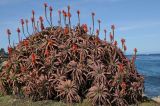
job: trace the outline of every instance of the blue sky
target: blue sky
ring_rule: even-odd
[[[54,22],[56,25],[57,23],[57,11],[60,10],[66,9],[67,5],[71,5],[72,15],[72,24],[76,25],[77,21],[77,16],[76,11],[79,9],[81,12],[81,23],[87,23],[89,27],[90,25],[91,27],[91,12],[95,12],[96,14],[95,18],[97,19],[101,19],[102,22],[101,29],[105,29],[105,28],[109,31],[110,31],[110,26],[111,24],[115,24],[116,28],[116,33],[115,38],[118,42],[120,45],[120,41],[121,37],[126,39],[127,49],[127,53],[132,53],[134,48],[136,47],[137,48],[139,53],[160,53],[160,0],[1,0],[0,3],[0,47],[6,48],[8,44],[6,33],[6,28],[10,28],[12,32],[12,41],[17,42],[17,36],[16,29],[20,26],[20,22],[19,22],[21,18],[28,19],[30,19],[32,9],[34,9],[36,13],[36,17],[38,18],[40,16],[44,15],[43,7],[43,3],[46,2],[50,5],[53,6]],[[100,38],[104,38],[103,34],[101,34]],[[97,27],[98,29],[97,22],[95,27]],[[109,36],[107,38],[109,39]]]

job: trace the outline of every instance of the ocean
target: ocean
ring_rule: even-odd
[[[142,74],[143,76],[144,74],[145,80],[145,95],[152,98],[153,97],[155,97],[160,96],[160,53],[158,56],[158,54],[156,55],[141,55],[137,56],[136,65],[138,72]]]

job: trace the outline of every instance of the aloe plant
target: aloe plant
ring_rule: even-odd
[[[99,39],[100,33],[100,25],[102,22],[98,20],[99,27],[95,34],[94,29],[95,13],[92,13],[92,30],[88,28],[87,24],[80,24],[80,10],[77,11],[78,17],[78,22],[77,26],[73,27],[71,25],[71,20],[70,5],[68,8],[67,13],[64,9],[62,12],[64,20],[64,27],[61,21],[61,12],[62,11],[58,10],[59,18],[58,26],[54,26],[52,14],[53,9],[51,6],[49,9],[50,15],[49,19],[47,15],[48,8],[48,4],[44,3],[45,14],[45,18],[50,26],[48,27],[43,26],[46,25],[42,16],[39,17],[39,20],[36,25],[35,13],[36,12],[32,11],[32,20],[33,33],[29,32],[28,28],[29,21],[21,20],[22,30],[22,34],[27,38],[23,39],[20,39],[21,34],[20,32],[20,28],[17,29],[19,41],[17,45],[12,46],[10,40],[11,32],[8,28],[7,32],[9,44],[8,48],[9,56],[6,65],[1,68],[0,76],[2,84],[1,85],[5,94],[13,94],[22,97],[26,97],[36,101],[50,99],[54,100],[63,101],[69,104],[82,101],[87,98],[94,105],[114,105],[121,106],[131,104],[135,104],[142,100],[142,95],[144,87],[144,80],[143,76],[138,73],[134,64],[136,58],[137,50],[138,49],[134,49],[134,54],[131,60],[126,57],[124,53],[127,49],[125,43],[125,39],[121,39],[122,45],[122,50],[117,46],[117,42],[114,37],[115,26],[111,25],[110,42],[106,38],[108,30],[104,30],[104,40]],[[26,31],[24,25],[26,23]],[[25,35],[27,31],[28,36]]]

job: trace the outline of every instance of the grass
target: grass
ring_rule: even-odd
[[[60,102],[50,100],[46,100],[34,102],[28,99],[15,99],[14,97],[10,96],[4,96],[0,97],[0,106],[66,106],[66,104],[60,101]],[[73,105],[75,106],[90,106],[90,104],[85,101],[83,103],[79,103]]]
[[[46,100],[34,102],[30,101],[32,100],[26,99],[15,99],[14,97],[10,96],[1,96],[0,99],[0,106],[65,106],[67,105],[62,102],[58,102],[50,100]],[[139,106],[160,106],[160,104],[159,104],[154,101],[150,100],[146,100],[146,101],[138,105]],[[83,101],[85,102],[74,104],[74,106],[91,106],[91,104],[86,101],[88,100]],[[136,105],[131,105],[134,106],[138,106]]]

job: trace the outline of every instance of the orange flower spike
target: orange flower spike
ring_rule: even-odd
[[[67,14],[63,9],[62,14],[63,12],[64,21],[65,27],[66,25],[66,20]]]
[[[64,29],[64,33],[65,35],[69,33],[69,30],[66,26]]]
[[[33,64],[35,64],[36,56],[34,53],[32,53],[31,58]]]
[[[48,40],[48,45],[52,45],[53,43],[53,41],[52,40]]]
[[[29,46],[29,41],[28,40],[24,40],[23,43],[26,48]]]
[[[71,15],[71,14],[70,11],[67,15],[70,19]]]
[[[118,66],[119,70],[119,72],[123,72],[124,68],[123,64],[119,64]]]
[[[12,48],[8,46],[8,53],[10,56],[12,52]]]
[[[62,12],[64,17],[67,17],[67,13],[63,10]]]

